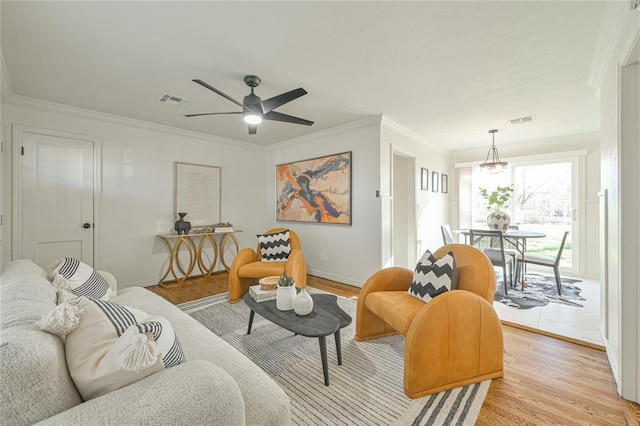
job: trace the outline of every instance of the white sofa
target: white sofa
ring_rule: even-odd
[[[67,371],[63,339],[40,330],[34,325],[40,318],[56,306],[56,291],[48,279],[46,272],[29,260],[18,260],[7,265],[0,278],[0,425],[23,425],[36,423],[58,425],[116,424],[121,425],[285,425],[290,423],[290,402],[283,390],[257,366],[233,347],[166,300],[143,288],[131,288],[120,291],[111,301],[139,309],[151,315],[160,315],[170,320],[181,343],[187,362],[152,375],[133,384],[83,403]],[[113,289],[116,285],[115,279],[109,274],[103,274]]]

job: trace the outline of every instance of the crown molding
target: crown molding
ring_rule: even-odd
[[[429,139],[415,132],[384,116],[382,118],[382,127],[383,127],[403,136],[420,143],[437,152],[444,153],[449,152],[446,150],[444,150]]]
[[[151,131],[159,131],[182,137],[188,137],[232,146],[237,148],[241,148],[264,151],[266,149],[259,145],[252,144],[245,142],[173,127],[101,112],[86,109],[17,95],[13,95],[4,101],[6,105],[37,109],[42,111],[62,113],[84,118],[97,120],[114,124],[123,125]]]
[[[1,72],[0,85],[0,96],[3,101],[5,101],[13,96],[13,91],[11,83],[4,58],[2,52],[0,51]]]
[[[597,39],[587,80],[587,85],[596,89],[600,89],[604,72],[615,42],[619,37],[625,15],[628,11],[626,2],[617,2],[613,1],[605,4]]]
[[[382,115],[375,115],[369,117],[320,131],[307,135],[301,136],[270,145],[265,147],[266,150],[275,150],[302,143],[312,141],[317,139],[342,133],[346,131],[349,131],[373,125],[379,126],[381,121]]]

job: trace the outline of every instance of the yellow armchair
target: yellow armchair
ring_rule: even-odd
[[[303,288],[306,286],[307,278],[306,261],[303,253],[298,235],[293,231],[289,229],[290,239],[292,249],[286,262],[262,262],[259,244],[256,250],[250,248],[246,248],[239,251],[234,260],[229,271],[229,299],[230,303],[236,303],[240,301],[251,285],[255,284],[257,279],[269,276],[282,276],[285,272],[289,275],[293,277],[296,287]],[[288,228],[274,228],[264,234],[271,234],[286,231]]]
[[[413,271],[403,268],[395,267],[383,269],[373,274],[363,286],[357,304],[355,341],[363,341],[399,333],[405,335],[404,374],[404,392],[411,398],[416,398],[469,384],[503,376],[503,335],[500,321],[492,305],[496,287],[496,278],[492,263],[482,251],[468,245],[452,244],[441,247],[434,255],[439,258],[449,251],[453,252],[459,273],[457,289],[442,294],[427,303],[407,294],[413,278]]]

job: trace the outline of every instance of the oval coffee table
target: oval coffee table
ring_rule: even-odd
[[[305,316],[297,316],[293,310],[281,311],[277,309],[275,300],[256,302],[248,292],[244,297],[244,301],[251,310],[247,333],[250,334],[255,313],[275,324],[291,332],[307,337],[318,337],[324,377],[325,386],[329,386],[328,365],[326,347],[326,336],[334,333],[335,339],[338,365],[342,365],[340,330],[352,323],[352,318],[337,305],[337,296],[329,294],[317,294],[311,295],[314,303],[312,312]]]

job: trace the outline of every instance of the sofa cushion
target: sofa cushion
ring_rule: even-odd
[[[61,338],[38,329],[35,324],[45,314],[56,306],[56,290],[48,279],[45,271],[29,260],[17,260],[6,265],[0,279],[0,382],[0,397],[1,417],[0,424],[33,424],[82,403],[82,399],[76,389],[66,367],[64,344]]]
[[[409,294],[426,302],[439,295],[445,292],[456,288],[458,277],[457,269],[453,253],[449,252],[440,258],[437,258],[427,249],[416,265],[413,276],[413,280],[408,290]]]
[[[220,337],[210,331],[204,326],[172,304],[159,296],[145,289],[138,287],[133,287],[119,290],[118,297],[112,301],[137,307],[152,315],[162,315],[170,320],[180,338],[187,360],[187,364],[195,360],[204,360],[209,361],[222,368],[234,378],[243,395],[246,412],[246,425],[265,425],[270,424],[279,425],[290,424],[290,402],[285,392],[257,365]]]
[[[161,370],[181,363],[185,361],[181,346],[169,321],[162,317],[151,317],[140,310],[101,300],[82,297],[65,303],[76,303],[84,313],[76,329],[67,335],[65,341],[66,356],[68,368],[76,386],[85,400],[91,399],[130,384]]]
[[[270,234],[257,234],[261,255],[261,262],[279,262],[286,261],[292,249],[291,246],[290,235],[289,230]]]
[[[110,286],[104,278],[94,269],[90,266],[77,259],[69,257],[64,257],[55,262],[51,266],[53,269],[51,276],[54,285],[59,288],[64,288],[69,290],[78,296],[84,296],[104,300],[109,300],[111,292]]]

